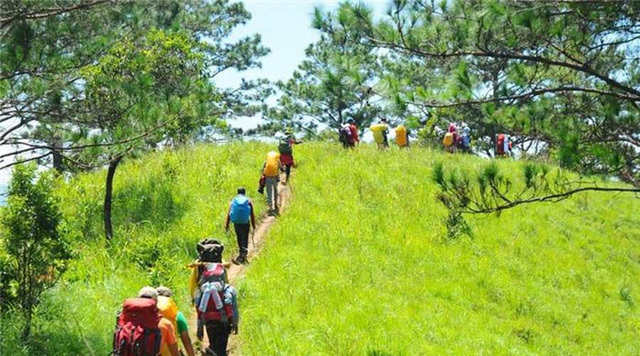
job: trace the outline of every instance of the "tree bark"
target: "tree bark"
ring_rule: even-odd
[[[53,149],[52,154],[52,164],[55,171],[59,174],[63,174],[64,172],[63,162],[63,158],[62,154],[58,151]]]
[[[113,182],[116,171],[118,165],[121,161],[123,157],[119,156],[110,162],[107,173],[105,194],[104,205],[104,222],[105,236],[107,240],[111,240],[113,236],[112,218],[112,204]]]
[[[495,107],[497,111],[500,105],[499,96],[499,68],[495,68],[491,73],[492,79],[492,88]],[[492,122],[492,129],[491,142],[493,149],[493,157],[497,157],[496,146],[497,148],[497,137],[498,133],[497,130],[497,126],[495,122]]]

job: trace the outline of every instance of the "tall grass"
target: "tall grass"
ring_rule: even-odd
[[[430,180],[433,162],[444,161],[445,167],[477,167],[487,162],[464,155],[451,156],[424,149],[382,152],[366,146],[352,152],[333,146],[316,144],[297,147],[298,168],[293,184],[294,195],[290,209],[279,220],[260,255],[239,285],[242,305],[241,348],[243,355],[306,355],[553,354],[634,355],[640,350],[640,316],[637,305],[640,264],[640,200],[628,195],[590,193],[556,204],[524,205],[497,216],[467,216],[474,236],[448,240],[444,223],[448,213],[435,199],[435,186]],[[520,175],[522,162],[500,161],[499,165],[506,174]]]
[[[142,286],[163,284],[172,288],[182,309],[188,312],[187,279],[190,272],[183,266],[195,257],[195,243],[206,235],[221,239],[227,248],[225,255],[228,259],[237,251],[235,236],[224,234],[224,220],[229,202],[239,185],[246,186],[250,197],[255,198],[257,214],[263,210],[262,197],[256,193],[257,182],[264,157],[269,146],[257,143],[241,143],[221,146],[204,146],[171,152],[163,152],[147,156],[140,160],[125,162],[116,173],[114,192],[114,219],[115,237],[111,243],[104,241],[102,224],[102,206],[105,173],[83,174],[67,183],[61,182],[57,190],[78,257],[56,289],[52,291],[37,313],[34,336],[30,348],[17,344],[20,321],[10,314],[2,322],[2,338],[0,349],[1,355],[107,355],[110,351],[116,314],[124,298],[133,297]]]

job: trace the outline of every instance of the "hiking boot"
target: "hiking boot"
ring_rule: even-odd
[[[245,264],[247,261],[246,255],[242,254],[232,260],[233,263],[238,265]]]

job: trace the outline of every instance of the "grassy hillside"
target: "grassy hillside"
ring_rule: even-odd
[[[224,234],[223,224],[229,202],[239,184],[248,187],[249,195],[262,203],[255,190],[267,146],[257,143],[228,145],[217,147],[206,146],[188,150],[150,155],[139,161],[129,161],[123,164],[116,174],[114,197],[114,219],[115,237],[110,245],[105,242],[101,223],[104,186],[104,173],[81,175],[70,182],[61,184],[57,191],[62,201],[62,209],[72,235],[77,256],[65,277],[38,311],[34,336],[35,349],[25,350],[17,344],[19,323],[14,315],[2,321],[0,355],[105,355],[110,352],[116,313],[124,299],[135,295],[141,286],[163,284],[172,287],[181,306],[187,311],[188,299],[186,286],[189,271],[183,266],[195,257],[195,244],[201,237],[212,236],[223,239],[228,249],[226,256],[230,258],[237,248],[234,236]],[[261,213],[265,204],[258,203],[255,208]]]
[[[628,195],[586,194],[561,203],[523,206],[506,212],[500,217],[482,216],[468,218],[475,237],[447,240],[443,221],[447,213],[435,199],[436,188],[430,179],[433,162],[444,160],[448,166],[478,166],[487,162],[470,156],[447,156],[425,149],[383,152],[366,146],[352,152],[327,144],[306,144],[295,148],[299,166],[292,183],[293,203],[271,231],[264,250],[239,283],[242,310],[241,349],[243,355],[411,355],[438,354],[635,354],[640,347],[640,317],[637,306],[640,257],[640,201]],[[104,173],[86,174],[59,186],[62,207],[77,255],[67,275],[38,310],[34,349],[26,350],[17,345],[18,320],[11,316],[2,321],[1,355],[104,355],[110,352],[115,315],[123,299],[134,295],[141,286],[164,284],[172,287],[182,308],[187,311],[185,263],[193,258],[195,241],[207,235],[225,239],[229,259],[237,249],[231,235],[224,235],[223,226],[227,205],[238,185],[245,185],[257,203],[264,200],[254,192],[265,151],[273,147],[256,142],[160,153],[123,164],[116,175],[114,207],[115,239],[110,245],[104,241],[101,222]],[[519,172],[520,162],[500,161],[505,172]],[[255,204],[263,212],[265,204]]]
[[[485,161],[467,156],[447,156],[427,150],[379,152],[369,147],[346,153],[339,146],[303,145],[295,151],[300,163],[293,186],[294,196],[290,210],[279,220],[259,257],[240,284],[243,317],[241,348],[244,355],[319,355],[556,354],[633,355],[640,351],[640,316],[637,305],[640,262],[640,200],[628,195],[588,193],[557,204],[524,205],[497,216],[468,217],[475,237],[447,240],[443,221],[447,213],[435,198],[436,188],[429,178],[433,162],[445,159],[447,167],[483,165]],[[499,164],[505,172],[520,173],[520,162],[503,161]]]

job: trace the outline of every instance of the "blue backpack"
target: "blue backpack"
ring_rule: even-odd
[[[466,133],[465,132],[462,136],[462,143],[463,147],[468,148],[470,147],[471,138],[470,134]]]
[[[231,206],[230,216],[230,220],[235,224],[244,224],[249,223],[251,211],[251,208],[248,197],[241,195],[237,195],[233,200]]]

